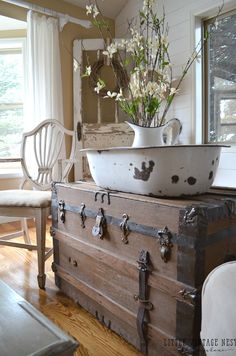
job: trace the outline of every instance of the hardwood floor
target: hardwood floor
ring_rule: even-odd
[[[37,265],[36,252],[12,247],[0,246],[0,278],[19,294],[33,305],[65,331],[79,341],[80,345],[74,356],[137,356],[141,354],[116,334],[106,328],[102,325],[92,316],[59,291],[54,282],[54,275],[51,269],[52,257],[47,260],[46,265],[46,273],[47,277],[46,284],[46,291],[39,290],[37,283]],[[2,234],[14,231],[17,222],[0,225],[0,234]],[[51,237],[47,233],[47,246],[51,246]],[[34,228],[30,228],[30,234],[34,241]],[[48,232],[50,225],[48,223]]]

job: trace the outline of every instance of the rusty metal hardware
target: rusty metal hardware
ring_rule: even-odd
[[[100,318],[99,315],[99,314],[97,310],[96,309],[95,314],[96,318],[98,321],[109,329],[111,328],[111,322],[109,319],[108,322],[106,323],[104,315],[103,314]]]
[[[58,204],[59,213],[59,217],[62,223],[66,222],[65,221],[65,202],[62,200],[60,200]]]
[[[78,120],[77,125],[77,131],[76,129],[77,133],[77,137],[78,141],[81,141],[82,135],[82,126],[80,122]]]
[[[168,262],[171,256],[171,247],[173,247],[173,245],[171,242],[172,235],[167,226],[162,230],[158,230],[158,232],[157,232],[160,244],[160,251],[162,260],[166,263]]]
[[[55,193],[57,192],[56,187],[56,183],[54,180],[51,184],[51,190],[54,194]]]
[[[149,253],[148,251],[142,250],[139,255],[138,261],[139,279],[139,294],[133,297],[135,300],[139,301],[140,305],[138,310],[136,322],[137,324],[137,328],[140,340],[140,351],[147,355],[148,347],[148,340],[147,331],[149,319],[149,312],[153,307],[152,303],[149,300],[148,278],[150,269],[149,266],[150,262]]]
[[[133,296],[135,301],[145,305],[145,308],[149,311],[150,311],[154,308],[153,303],[149,300],[145,300],[141,299],[138,295],[135,295]]]
[[[149,257],[149,252],[144,250],[141,250],[139,257],[139,259],[137,261],[138,265],[138,269],[146,272],[147,271],[149,270],[149,262],[150,264]]]
[[[107,197],[107,202],[109,206],[110,204],[110,194],[111,193],[102,191],[99,191],[95,192],[95,195],[94,200],[97,201],[99,195],[100,197],[101,195],[101,203],[104,203],[104,197]]]
[[[81,203],[80,208],[79,214],[81,219],[81,224],[82,228],[85,228],[85,222],[86,218],[85,211],[84,212],[85,208],[85,204],[83,203]]]
[[[50,235],[51,237],[55,237],[56,233],[53,227],[51,225],[50,228]]]
[[[127,221],[129,220],[129,216],[127,214],[123,214],[122,219],[123,217],[123,221],[120,224],[120,228],[122,232],[122,241],[124,244],[128,244],[128,238],[127,238],[130,232],[129,225],[128,227]]]
[[[195,354],[193,349],[189,346],[180,342],[179,341],[177,348],[178,353],[184,356],[191,356]]]
[[[193,207],[189,207],[186,211],[183,220],[185,225],[190,224],[191,224],[195,223],[198,216],[205,216],[205,212],[203,208],[198,206],[191,206]]]
[[[92,235],[101,239],[103,238],[104,230],[104,229],[106,222],[104,215],[103,209],[101,208],[100,208],[97,215],[96,219],[95,224],[92,229]]]
[[[52,261],[51,268],[54,273],[58,272],[57,271],[57,267],[55,263],[53,262]]]
[[[71,264],[75,267],[79,266],[78,265],[78,264],[76,260],[72,260],[70,256],[68,259],[69,263],[73,263]]]
[[[193,304],[195,304],[197,297],[198,293],[197,289],[194,289],[188,290],[184,288],[185,289],[183,289],[178,292],[184,299],[188,300]]]
[[[235,214],[236,210],[236,205],[234,200],[230,199],[225,199],[225,205],[228,211],[228,214],[230,218],[233,214]]]

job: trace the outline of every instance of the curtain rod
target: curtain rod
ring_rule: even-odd
[[[86,20],[78,19],[74,17],[72,17],[67,14],[65,14],[43,7],[30,3],[26,1],[12,0],[2,0],[2,1],[22,7],[31,10],[51,16],[59,18],[59,23],[60,31],[62,31],[64,26],[69,22],[74,23],[86,28],[90,28],[92,27],[92,23],[90,21]]]

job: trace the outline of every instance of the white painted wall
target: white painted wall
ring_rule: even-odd
[[[174,77],[178,78],[182,71],[182,69],[193,50],[195,46],[195,31],[201,19],[209,16],[213,16],[217,13],[219,5],[222,5],[223,0],[158,0],[158,6],[161,10],[163,3],[165,8],[166,20],[169,25],[169,40],[170,44],[169,51],[173,68]],[[201,120],[202,116],[201,109],[201,92],[196,92],[196,83],[201,91],[201,75],[200,64],[195,63],[189,71],[181,86],[178,96],[174,99],[172,109],[169,113],[168,117],[176,117],[180,119],[183,125],[183,130],[180,139],[182,143],[201,143]],[[226,148],[222,155],[220,165],[219,173],[214,182],[218,185],[236,187],[236,147],[232,147],[227,153]],[[142,6],[142,0],[130,0],[116,19],[116,37],[125,37],[127,29],[127,20],[138,15],[138,6]],[[236,0],[224,0],[224,12],[236,8]],[[195,100],[198,93],[198,101]]]

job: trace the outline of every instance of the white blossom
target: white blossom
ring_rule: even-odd
[[[87,9],[86,14],[87,15],[88,15],[92,13],[93,9],[93,5],[86,5],[86,11]]]
[[[167,36],[162,36],[161,38],[161,42],[166,48],[169,44],[169,42]]]
[[[84,75],[86,76],[90,76],[92,71],[90,64],[89,66],[86,66],[85,73]]]
[[[93,4],[89,5],[86,5],[86,11],[87,9],[86,14],[87,15],[92,14],[95,19],[99,13],[97,6]]]
[[[99,14],[99,13],[98,9],[96,5],[94,5],[93,10],[93,17],[96,18]]]
[[[99,81],[96,83],[97,85],[94,89],[94,90],[98,95],[100,91],[100,90],[104,88],[105,86],[105,84],[103,82]]]
[[[139,76],[137,72],[136,72],[132,74],[130,82],[130,90],[134,99],[142,98],[143,96],[140,80]]]
[[[169,96],[170,95],[176,94],[179,90],[175,90],[177,89],[172,87],[170,90]]]
[[[143,9],[139,13],[139,21],[135,20],[129,24],[129,37],[120,41],[114,41],[108,44],[102,54],[106,56],[111,60],[116,53],[115,60],[120,63],[121,69],[116,70],[109,59],[108,63],[112,66],[117,78],[117,85],[121,83],[126,88],[118,92],[110,90],[103,90],[106,94],[105,98],[111,98],[118,102],[123,110],[133,119],[139,121],[141,125],[149,125],[157,111],[161,122],[165,119],[166,114],[173,99],[178,90],[171,86],[179,86],[187,72],[188,68],[184,70],[177,84],[174,84],[172,74],[173,70],[170,61],[169,54],[168,27],[165,23],[164,10],[162,16],[158,17],[155,4],[155,0],[143,0]],[[95,18],[99,13],[95,0],[90,0],[90,5],[86,6],[87,14],[91,14]],[[99,28],[105,42],[106,38],[103,35],[103,29],[107,30],[107,21],[93,21],[95,25]],[[97,94],[106,86],[103,80],[99,78],[94,89]],[[194,60],[198,60],[198,46],[189,58],[187,63],[191,64]],[[84,76],[91,76],[92,67],[87,65]]]
[[[123,95],[122,88],[120,88],[119,94],[118,92],[115,100],[118,101],[124,101],[125,99]]]
[[[122,41],[116,42],[116,44],[118,49],[126,49],[126,48],[128,41],[125,39],[120,40]]]
[[[152,0],[143,0],[143,11],[146,15],[147,14],[149,9],[153,4],[154,1]]]
[[[107,91],[107,96],[103,97],[106,98],[113,98],[117,96],[117,93],[115,92]]]
[[[159,94],[158,93],[158,91],[159,87],[157,82],[154,82],[150,81],[147,83],[146,90],[146,94],[152,96]]]
[[[117,43],[110,43],[112,44],[108,45],[105,51],[103,51],[103,54],[109,57],[110,58],[114,57],[113,56],[113,54],[117,53],[117,47],[118,47]]]

